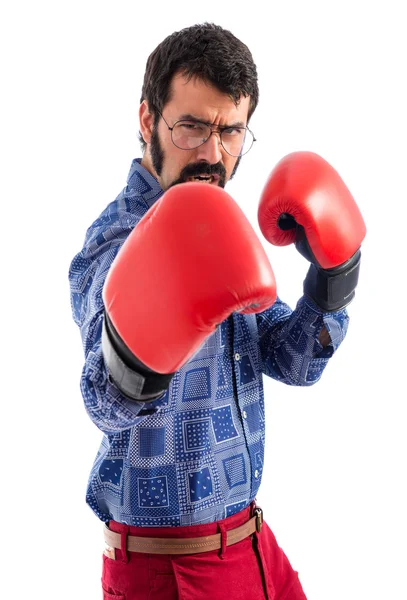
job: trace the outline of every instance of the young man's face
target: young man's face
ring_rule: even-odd
[[[171,127],[178,121],[189,115],[194,120],[220,127],[235,125],[247,126],[250,97],[242,97],[237,107],[231,98],[201,80],[193,78],[189,81],[182,75],[178,74],[173,78],[171,100],[164,106],[158,125],[154,128],[154,120],[145,100],[140,107],[140,129],[147,146],[142,162],[143,166],[155,176],[164,190],[176,184],[191,180],[194,175],[203,176],[207,174],[214,175],[207,184],[223,186],[234,175],[240,159],[227,153],[221,144],[219,134],[213,133],[207,141],[199,147],[189,150],[180,149],[173,144],[170,131],[165,122]]]

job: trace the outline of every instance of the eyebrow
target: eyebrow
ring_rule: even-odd
[[[204,119],[193,115],[188,113],[180,115],[180,116],[178,120],[181,121],[185,120],[194,121],[209,125],[213,125],[214,124],[208,122]],[[245,123],[241,121],[236,121],[236,122],[223,126],[220,127],[220,129],[225,129],[233,127],[238,127],[243,128],[247,127]]]

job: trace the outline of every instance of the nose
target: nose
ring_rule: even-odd
[[[210,164],[215,164],[221,161],[222,157],[222,148],[220,140],[220,133],[214,130],[205,143],[196,149],[197,153],[197,161],[201,160],[206,161]]]

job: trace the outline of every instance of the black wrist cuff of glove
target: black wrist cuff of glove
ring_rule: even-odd
[[[113,381],[121,392],[133,400],[145,402],[153,401],[166,391],[175,373],[165,374],[159,374],[152,370],[141,362],[129,349],[124,343],[115,329],[108,315],[105,312],[102,333],[102,351],[109,374]]]
[[[304,294],[312,298],[316,304],[326,312],[332,312],[344,308],[353,300],[355,293],[355,289],[358,282],[361,253],[359,249],[348,261],[336,267],[329,269],[323,269],[313,264],[310,267],[304,282]]]

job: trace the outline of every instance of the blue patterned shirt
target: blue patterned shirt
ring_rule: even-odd
[[[256,315],[233,314],[218,326],[193,357],[175,374],[166,393],[153,402],[145,403],[132,400],[122,394],[108,376],[101,348],[103,313],[102,289],[109,267],[127,236],[163,192],[155,178],[141,166],[139,158],[132,163],[125,188],[88,229],[83,248],[72,260],[69,273],[73,318],[80,329],[85,357],[80,385],[87,413],[104,435],[90,474],[87,491],[87,502],[102,521],[114,520],[136,526],[180,526],[220,520],[243,509],[256,497],[262,477],[265,438],[263,374],[289,385],[308,386],[318,381],[328,361],[345,336],[349,318],[345,310],[325,314],[307,298],[301,297],[294,312],[278,298],[272,307]],[[324,323],[333,341],[324,349],[317,339]]]

